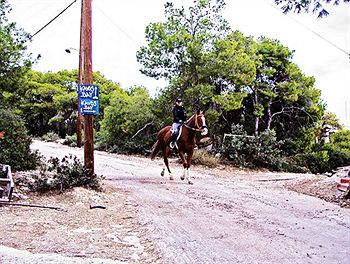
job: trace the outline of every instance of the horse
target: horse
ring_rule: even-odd
[[[180,128],[176,143],[175,144],[178,149],[178,153],[182,161],[183,166],[184,170],[180,180],[187,178],[188,184],[193,184],[190,177],[189,173],[189,169],[191,165],[191,160],[193,155],[196,139],[196,132],[201,132],[202,135],[206,135],[208,133],[208,129],[206,123],[204,113],[199,110],[194,114],[190,117]],[[152,161],[161,149],[163,156],[165,165],[170,175],[170,180],[174,180],[171,171],[169,167],[168,157],[172,151],[168,145],[168,142],[170,138],[172,133],[171,126],[166,126],[159,131],[157,135],[157,140],[152,148],[152,152],[150,156]],[[161,176],[164,176],[165,172],[165,168],[162,169]]]

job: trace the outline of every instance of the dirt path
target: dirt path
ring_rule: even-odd
[[[147,159],[113,155],[95,151],[95,173],[106,176],[106,181],[129,195],[137,204],[137,213],[138,223],[148,230],[146,240],[152,242],[163,257],[157,263],[275,263],[314,263],[341,264],[350,263],[350,210],[317,198],[290,191],[283,187],[284,179],[290,181],[307,175],[267,173],[252,173],[214,169],[194,168],[191,173],[194,178],[194,185],[188,185],[180,180],[181,166],[172,162],[174,182],[160,176],[161,160],[151,161]],[[44,156],[62,156],[70,153],[82,158],[82,150],[67,147],[52,143],[46,143],[35,141],[32,147],[41,151]],[[0,256],[3,251],[0,246]],[[66,261],[61,263],[71,263]]]

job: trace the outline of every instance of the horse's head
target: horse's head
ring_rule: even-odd
[[[194,130],[201,131],[201,133],[203,136],[207,134],[208,133],[208,129],[207,127],[205,118],[204,113],[203,111],[198,110],[187,122]]]

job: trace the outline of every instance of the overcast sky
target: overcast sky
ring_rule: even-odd
[[[342,123],[350,127],[350,60],[349,56],[350,48],[350,4],[343,3],[339,6],[329,8],[330,14],[327,18],[318,19],[316,15],[310,14],[293,14],[285,15],[273,5],[273,0],[226,0],[226,6],[223,15],[228,21],[233,29],[255,37],[264,36],[280,40],[282,44],[295,51],[293,60],[305,74],[316,78],[316,87],[322,91],[322,98],[327,104],[327,110],[336,114]],[[125,88],[135,85],[144,85],[153,96],[165,83],[144,76],[139,72],[140,66],[136,60],[136,52],[140,46],[145,45],[145,28],[149,23],[164,21],[164,3],[171,0],[93,0],[93,71],[99,71],[109,79],[119,83]],[[54,71],[77,68],[78,64],[79,32],[80,22],[80,1],[76,1],[68,10],[41,32],[37,34],[29,45],[29,50],[36,56],[41,53],[41,60],[33,68],[39,71]],[[12,8],[9,18],[32,35],[74,0],[8,0]],[[177,7],[190,5],[193,0],[172,0]],[[70,54],[64,51],[68,48],[73,48]]]

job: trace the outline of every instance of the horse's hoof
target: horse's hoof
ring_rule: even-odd
[[[185,179],[185,176],[181,176],[180,179],[183,180]]]
[[[162,176],[164,176],[165,172],[166,171],[162,170],[161,175]]]
[[[170,180],[174,180],[174,177],[172,176],[170,176]]]
[[[188,181],[189,186],[190,185],[193,185],[193,182],[192,181]]]

